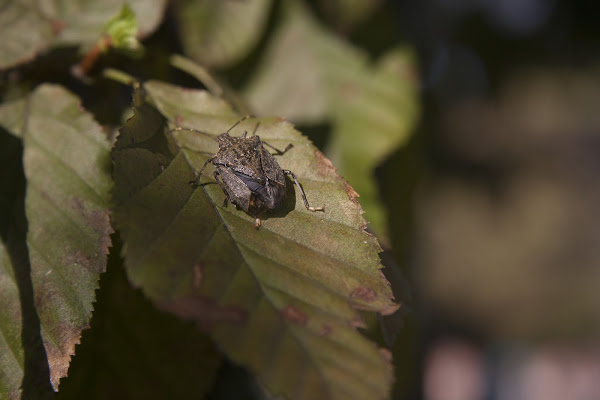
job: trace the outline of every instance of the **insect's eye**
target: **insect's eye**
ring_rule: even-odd
[[[232,163],[228,162],[226,164],[227,167],[231,166],[231,164]]]

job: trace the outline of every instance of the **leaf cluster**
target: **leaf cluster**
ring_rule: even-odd
[[[292,399],[388,399],[394,379],[390,352],[362,332],[374,315],[391,315],[400,308],[383,273],[378,239],[367,231],[364,211],[374,231],[387,236],[386,214],[373,179],[374,168],[407,139],[417,115],[411,51],[394,47],[371,63],[369,55],[339,36],[373,17],[382,4],[337,0],[342,13],[330,14],[329,2],[273,1],[181,1],[167,7],[166,1],[78,1],[52,3],[8,2],[0,14],[0,389],[0,398],[129,398],[204,397],[214,399],[279,396]],[[253,114],[229,133],[238,137],[245,131],[278,148],[292,147],[275,160],[297,176],[311,204],[326,207],[324,214],[307,211],[293,182],[288,179],[284,206],[264,214],[261,229],[255,229],[253,218],[225,200],[209,165],[197,186],[191,186],[205,162],[219,150],[215,139],[248,112]],[[319,149],[282,116],[308,128],[331,125],[330,142]],[[165,43],[176,43],[189,59],[174,55]],[[223,389],[232,378],[240,390],[235,393]],[[251,374],[239,377],[240,366]],[[168,28],[175,21],[176,35]]]

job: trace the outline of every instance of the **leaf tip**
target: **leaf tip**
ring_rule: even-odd
[[[324,324],[321,326],[320,333],[322,336],[326,336],[330,335],[333,330],[333,328],[328,324]]]
[[[391,303],[391,304],[387,306],[380,310],[379,311],[380,314],[384,316],[390,315],[393,314],[400,309],[402,305],[398,303]]]
[[[52,33],[56,36],[58,36],[66,27],[66,23],[62,20],[58,19],[55,19],[51,20],[51,27]]]

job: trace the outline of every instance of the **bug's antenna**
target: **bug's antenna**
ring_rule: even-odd
[[[253,134],[254,135],[256,135],[256,133],[261,123],[260,121],[257,121],[257,123],[254,129]]]
[[[170,130],[166,133],[168,134],[175,131],[189,131],[205,135],[216,141],[218,141],[214,136],[205,132],[203,132],[199,130],[191,128],[177,127],[175,128]]]
[[[167,132],[167,134],[176,131],[182,131],[184,130],[202,134],[211,138],[216,141],[218,141],[215,136],[199,130],[193,128],[177,127],[173,129],[172,129]],[[239,124],[251,116],[247,115],[246,115],[238,121],[224,133],[228,133]]]
[[[226,133],[228,133],[239,124],[251,116],[247,115],[246,115],[238,121],[225,132]]]

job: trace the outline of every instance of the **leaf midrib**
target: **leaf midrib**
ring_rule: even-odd
[[[237,252],[241,260],[244,260],[244,264],[252,274],[257,285],[260,289],[263,297],[275,311],[277,309],[270,299],[266,294],[262,284],[257,277],[257,275],[246,260],[238,244],[235,240],[233,235],[229,227],[225,222],[218,207],[214,207],[217,215],[221,223],[234,244]],[[333,398],[330,387],[321,370],[320,366],[313,359],[311,355],[309,358],[317,371],[319,371],[319,375],[323,383],[323,386],[327,388],[327,391],[330,398]],[[308,350],[303,342],[297,336],[292,334],[292,336],[304,350],[308,354],[312,355],[312,353]],[[279,319],[282,320],[283,324],[286,328],[286,330],[290,330],[290,323],[283,318],[277,313]],[[200,186],[206,197],[211,200],[210,202],[214,205],[212,198],[204,187]],[[187,164],[193,172],[193,167],[189,162],[187,157],[185,157]]]

